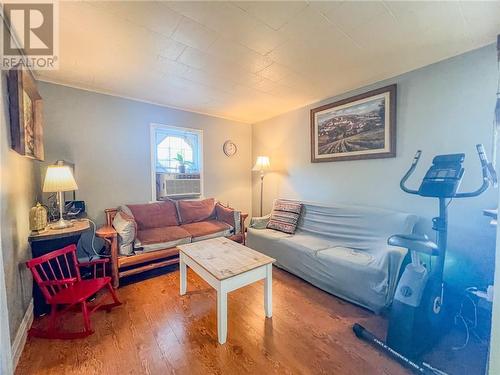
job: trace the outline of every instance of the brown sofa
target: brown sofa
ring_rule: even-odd
[[[96,235],[107,242],[111,258],[113,283],[114,287],[118,287],[120,278],[179,262],[177,245],[200,241],[205,239],[223,236],[244,244],[245,238],[244,221],[248,215],[222,205],[212,198],[203,200],[184,200],[174,201],[170,200],[144,204],[125,205],[118,208],[106,209],[106,225],[98,229]],[[118,212],[133,223],[135,228],[135,234],[133,242],[133,251],[126,255],[122,252],[121,237],[113,226],[114,220]]]

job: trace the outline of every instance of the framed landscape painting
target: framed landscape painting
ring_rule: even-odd
[[[311,162],[322,162],[395,157],[396,153],[396,85],[391,85],[333,103],[322,106],[311,110]]]

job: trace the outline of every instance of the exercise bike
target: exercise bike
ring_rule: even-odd
[[[445,291],[443,279],[444,267],[447,245],[448,223],[448,207],[452,199],[476,197],[486,191],[491,184],[497,185],[496,172],[487,159],[483,145],[476,145],[482,171],[482,184],[478,189],[470,192],[457,192],[464,174],[463,164],[466,154],[437,155],[433,160],[431,166],[426,173],[418,190],[414,190],[406,186],[406,182],[414,172],[421,156],[421,150],[417,151],[410,168],[400,181],[400,188],[407,193],[424,197],[439,198],[439,216],[432,219],[432,228],[437,234],[437,242],[431,241],[426,235],[410,234],[399,234],[391,236],[387,244],[410,249],[411,261],[406,267],[397,286],[390,314],[386,344],[379,340],[360,325],[355,323],[353,329],[357,337],[367,339],[377,345],[389,354],[410,367],[423,373],[443,373],[424,363],[419,365],[413,361],[436,342],[442,332],[444,324]],[[422,264],[420,254],[430,255],[432,266]]]

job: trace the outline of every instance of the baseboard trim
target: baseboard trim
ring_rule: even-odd
[[[33,322],[34,314],[34,303],[32,298],[27,309],[19,327],[16,334],[14,341],[12,345],[12,368],[15,370],[27,340],[27,333]]]

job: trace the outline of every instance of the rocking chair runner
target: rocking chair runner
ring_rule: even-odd
[[[86,337],[95,332],[91,329],[90,316],[96,310],[102,308],[109,312],[113,307],[121,305],[111,285],[111,277],[106,276],[106,264],[110,259],[100,259],[83,263],[78,263],[75,245],[70,245],[62,249],[51,252],[25,263],[32,273],[35,281],[40,288],[47,302],[51,307],[48,331],[31,328],[28,334],[35,337],[54,339],[73,339]],[[77,305],[81,305],[85,330],[78,332],[63,332],[56,329],[56,322],[60,315]],[[89,309],[87,300],[106,287],[113,298],[113,303],[104,304],[99,303]],[[93,278],[82,280],[80,273],[80,267],[87,267],[93,270],[92,274]],[[101,277],[96,277],[101,265]],[[59,305],[64,306],[61,310],[58,309]]]

